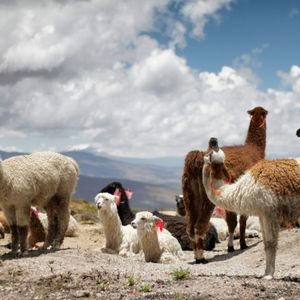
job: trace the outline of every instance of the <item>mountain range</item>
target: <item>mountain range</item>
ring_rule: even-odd
[[[75,159],[79,165],[80,169],[80,176],[75,194],[72,197],[76,199],[85,199],[93,203],[95,195],[105,186],[112,181],[120,181],[124,187],[131,189],[133,192],[133,196],[131,200],[131,208],[155,209],[166,208],[175,208],[175,203],[174,199],[175,194],[181,193],[181,177],[183,165],[183,158],[173,158],[143,159],[116,157],[107,155],[103,155],[86,151],[68,151],[61,153]],[[1,159],[6,159],[13,156],[26,154],[27,153],[10,152],[0,151]]]

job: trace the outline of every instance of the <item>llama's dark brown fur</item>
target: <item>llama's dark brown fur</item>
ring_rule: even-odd
[[[206,262],[203,253],[203,237],[207,231],[210,218],[213,212],[214,206],[207,197],[202,182],[202,178],[203,158],[206,151],[192,151],[187,154],[182,179],[182,185],[184,202],[186,211],[187,229],[188,234],[193,243],[195,258],[197,263]],[[265,154],[266,138],[266,123],[265,123],[267,112],[263,107],[257,107],[247,112],[251,115],[251,119],[245,144],[239,146],[223,147],[226,157],[226,164],[228,167],[233,182],[255,163],[264,158]],[[233,234],[237,224],[237,217],[235,213],[226,211],[225,219],[228,225],[229,233]],[[240,244],[241,248],[246,248],[245,235],[246,224],[247,216],[240,216]],[[228,247],[228,251],[234,251],[233,247]]]

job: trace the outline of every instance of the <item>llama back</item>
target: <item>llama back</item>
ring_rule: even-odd
[[[27,196],[32,199],[38,199],[48,198],[57,193],[64,195],[72,193],[75,189],[79,173],[79,168],[76,162],[70,158],[55,152],[39,152],[28,155],[12,157],[1,162],[3,174],[5,174],[4,178],[7,182],[5,191],[2,191],[3,194],[10,197],[26,199]]]

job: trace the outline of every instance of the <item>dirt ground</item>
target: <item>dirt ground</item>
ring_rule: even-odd
[[[260,238],[248,239],[249,249],[242,251],[238,250],[233,253],[227,254],[227,241],[217,244],[216,250],[205,253],[210,263],[203,265],[193,264],[193,254],[190,250],[185,252],[185,261],[174,264],[160,264],[146,263],[137,257],[123,258],[116,255],[102,253],[100,249],[104,244],[104,238],[100,224],[90,224],[80,225],[80,237],[66,238],[62,250],[44,253],[39,250],[31,250],[28,257],[15,259],[6,259],[5,254],[0,261],[0,299],[74,299],[78,298],[87,299],[229,299],[300,299],[300,229],[292,229],[281,232],[276,264],[275,280],[269,281],[263,280],[258,277],[263,274],[265,263],[263,245]],[[0,256],[10,251],[4,246],[11,238],[7,234],[5,240],[0,240]],[[189,277],[182,280],[175,280],[173,271],[180,271]],[[234,248],[239,249],[237,240]]]

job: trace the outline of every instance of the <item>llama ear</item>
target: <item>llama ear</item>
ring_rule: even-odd
[[[248,110],[247,113],[252,117],[255,113],[255,109],[251,109],[253,110]]]

